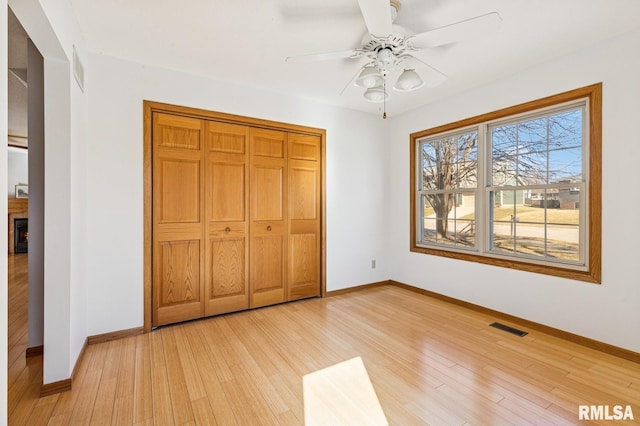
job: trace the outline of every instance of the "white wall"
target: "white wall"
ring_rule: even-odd
[[[498,82],[422,108],[394,119],[392,135],[389,139],[390,155],[390,203],[395,207],[391,210],[389,227],[393,268],[391,274],[393,279],[630,350],[640,352],[640,288],[637,269],[640,229],[635,218],[640,210],[640,198],[635,196],[635,184],[640,181],[640,134],[636,128],[640,113],[640,32],[636,32],[599,45]],[[603,81],[603,153],[602,284],[598,285],[467,262],[409,252],[409,133],[414,132],[591,84]]]
[[[9,197],[15,196],[15,185],[23,183],[28,184],[28,153],[27,149],[8,147],[8,163],[7,170],[8,174],[7,191]]]
[[[386,234],[382,228],[387,221],[386,202],[387,196],[386,148],[382,134],[387,123],[374,116],[315,103],[278,94],[219,82],[205,77],[156,68],[92,53],[89,58],[89,139],[87,145],[87,233],[88,335],[143,326],[143,99],[327,129],[326,163],[327,203],[327,289],[331,290],[389,279],[389,273]],[[372,258],[378,259],[378,267],[372,270],[369,263]]]

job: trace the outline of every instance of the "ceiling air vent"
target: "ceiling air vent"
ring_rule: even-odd
[[[77,51],[75,45],[73,47],[73,71],[75,79],[79,86],[82,92],[84,92],[84,68]]]

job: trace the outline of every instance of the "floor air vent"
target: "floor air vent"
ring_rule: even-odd
[[[522,337],[528,334],[528,333],[500,323],[495,322],[489,325],[491,326],[499,329],[519,336]]]

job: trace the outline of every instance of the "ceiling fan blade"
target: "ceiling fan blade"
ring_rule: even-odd
[[[369,33],[375,36],[382,37],[386,37],[392,33],[392,22],[390,4],[389,0],[358,0],[359,5]]]
[[[334,59],[353,58],[358,57],[362,54],[360,51],[353,49],[345,51],[330,52],[324,53],[303,55],[287,57],[286,60],[287,63],[305,63],[328,60]]]
[[[415,56],[411,55],[408,55],[404,56],[414,60],[420,64],[419,74],[422,76],[426,86],[430,88],[436,87],[441,84],[449,78],[446,75],[437,69]]]
[[[470,39],[488,34],[493,30],[498,29],[502,21],[500,15],[496,12],[492,12],[442,27],[415,35],[408,40],[415,48],[422,48],[435,47],[467,39]]]
[[[341,97],[346,90],[346,89],[353,85],[356,79],[362,70],[367,65],[362,65],[364,66],[360,66],[352,77],[349,81],[340,92],[339,94]]]

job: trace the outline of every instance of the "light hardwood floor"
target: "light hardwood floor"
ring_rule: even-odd
[[[640,423],[640,365],[533,331],[521,338],[487,326],[494,318],[392,286],[377,287],[323,299],[312,299],[164,327],[151,333],[87,347],[71,391],[38,399],[39,384],[42,376],[41,356],[25,360],[26,336],[26,255],[10,256],[9,425],[156,424],[248,425],[303,424],[302,375],[361,355],[389,423],[401,425],[528,424],[578,424],[578,404],[632,405],[636,425]]]

